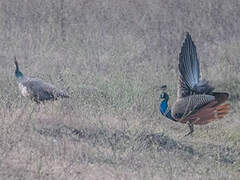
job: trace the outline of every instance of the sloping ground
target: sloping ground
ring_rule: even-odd
[[[45,104],[44,106],[38,107],[30,103],[28,108],[21,108],[17,111],[13,110],[5,111],[0,114],[5,118],[1,121],[1,169],[0,173],[2,178],[15,179],[21,177],[25,179],[117,179],[160,179],[158,178],[170,179],[238,179],[239,175],[240,151],[239,146],[233,143],[234,142],[226,139],[226,135],[219,138],[219,133],[225,132],[223,125],[225,119],[209,126],[200,127],[196,127],[196,131],[193,137],[183,137],[186,129],[179,124],[166,122],[166,119],[161,118],[160,120],[149,119],[149,124],[145,124],[146,120],[139,117],[135,117],[139,124],[133,121],[134,116],[129,114],[125,120],[129,126],[122,125],[122,120],[112,114],[107,116],[103,113],[102,117],[93,116],[89,113],[85,112],[89,119],[89,122],[84,122],[85,117],[79,115],[84,112],[73,113],[71,117],[65,111],[57,113],[57,109],[62,108],[68,102],[60,102],[52,104]],[[152,126],[157,123],[162,128],[168,131],[161,130]],[[73,119],[80,124],[74,127],[72,123]]]
[[[185,1],[173,0],[136,0],[83,1],[75,0],[34,0],[28,1],[10,0],[1,0],[0,5],[0,115],[0,179],[147,179],[239,179],[240,173],[240,132],[239,110],[240,106],[240,66],[239,62],[240,52],[240,3],[234,0]],[[231,106],[231,112],[223,119],[204,126],[196,126],[193,137],[183,137],[189,129],[185,125],[169,121],[159,114],[159,103],[160,87],[167,83],[170,97],[170,105],[175,100],[177,83],[177,59],[186,31],[190,32],[197,48],[202,76],[211,81],[218,91],[228,91],[230,95],[229,102]],[[41,78],[67,91],[71,95],[71,99],[37,105],[21,96],[14,80],[14,70],[13,58],[15,54],[19,60],[20,67],[24,74]]]

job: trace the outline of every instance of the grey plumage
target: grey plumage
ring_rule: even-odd
[[[28,97],[29,97],[36,102],[39,103],[43,101],[52,100],[56,100],[59,98],[69,98],[69,96],[60,89],[57,88],[51,84],[43,81],[41,79],[35,78],[31,78],[23,75],[20,71],[18,65],[18,63],[15,57],[15,63],[16,67],[15,76],[16,77],[19,88],[23,96]]]

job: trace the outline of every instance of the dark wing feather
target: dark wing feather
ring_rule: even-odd
[[[186,38],[181,49],[181,52],[179,56],[179,66],[178,64],[179,70],[179,82],[178,93],[178,97],[184,97],[193,94],[193,93],[198,94],[208,93],[212,91],[213,87],[209,86],[208,82],[204,80],[200,81],[200,74],[199,61],[197,57],[197,54],[196,47],[193,42],[189,33],[187,33]]]
[[[179,80],[180,85],[179,88],[180,90],[182,95],[179,97],[183,97],[190,94],[190,90],[194,88],[195,85],[199,83],[200,74],[199,63],[197,56],[196,48],[193,42],[189,33],[187,33],[186,38],[181,49],[181,52],[179,56],[179,73],[180,71]]]

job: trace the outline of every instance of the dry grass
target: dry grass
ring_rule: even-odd
[[[0,5],[0,77],[0,128],[0,179],[192,179],[238,179],[240,174],[240,149],[239,118],[240,66],[239,62],[240,52],[239,38],[240,28],[240,4],[233,0],[228,1],[218,0],[205,1],[151,0],[125,1],[111,0],[107,1],[47,0],[18,1],[1,0]],[[230,95],[231,113],[221,120],[204,126],[196,126],[193,137],[183,137],[187,131],[187,126],[169,121],[159,114],[159,97],[161,84],[167,84],[172,103],[176,98],[177,68],[177,58],[186,31],[190,32],[197,47],[203,77],[212,81],[218,91],[229,91]],[[65,90],[71,95],[70,99],[38,105],[21,96],[14,79],[14,69],[13,58],[15,54],[19,60],[20,68],[25,75],[39,77]]]

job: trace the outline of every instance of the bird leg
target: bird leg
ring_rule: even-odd
[[[194,127],[192,123],[188,121],[188,125],[190,130],[190,132],[183,137],[185,137],[191,135],[192,135],[192,134],[194,131]]]

